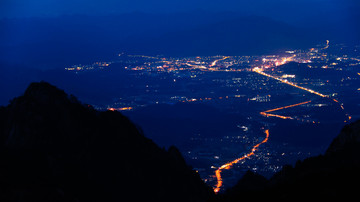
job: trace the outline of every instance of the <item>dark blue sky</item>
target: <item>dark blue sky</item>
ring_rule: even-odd
[[[275,18],[284,19],[310,15],[315,12],[329,13],[340,15],[344,15],[353,12],[355,4],[360,5],[356,0],[170,0],[81,0],[1,0],[0,5],[0,17],[17,17],[50,16],[79,14],[98,15],[137,12],[159,13],[180,12],[198,10],[203,10],[215,12],[222,11],[230,11],[241,12],[245,14],[268,16]]]
[[[240,55],[263,54],[267,51],[297,48],[304,46],[311,47],[316,43],[322,43],[326,40],[341,42],[359,43],[360,29],[360,0],[355,0],[0,0],[0,58],[0,88],[3,103],[22,92],[30,81],[42,79],[43,75],[31,69],[61,69],[72,64],[90,64],[96,61],[106,61],[121,51],[132,53],[151,55],[158,54],[188,56],[225,54],[230,55]],[[213,26],[220,26],[222,28],[213,30]],[[162,14],[166,15],[154,15],[149,13]],[[131,13],[122,15],[113,14]],[[223,13],[229,11],[233,13]]]

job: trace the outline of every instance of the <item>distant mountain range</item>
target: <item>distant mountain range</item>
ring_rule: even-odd
[[[47,18],[1,19],[0,24],[0,63],[20,64],[26,66],[48,68],[63,67],[70,64],[89,63],[96,61],[112,59],[116,55],[124,51],[129,53],[151,55],[161,54],[169,56],[228,55],[237,55],[272,54],[276,51],[298,48],[309,48],[320,42],[330,39],[341,41],[359,41],[359,29],[355,26],[357,22],[351,23],[351,19],[336,19],[327,21],[311,19],[301,23],[289,24],[270,19],[265,17],[247,16],[232,12],[215,13],[202,11],[168,14],[152,14],[136,13],[107,16],[67,16]],[[352,27],[345,26],[350,23]]]
[[[302,30],[284,23],[279,22],[263,17],[237,17],[239,18],[230,19],[201,26],[187,30],[172,32],[156,37],[152,41],[144,40],[139,43],[133,43],[134,50],[141,50],[147,52],[153,52],[162,53],[166,55],[190,56],[225,55],[253,55],[270,54],[280,50],[284,50],[298,48],[306,48],[316,43],[317,39],[314,40],[305,30]]]

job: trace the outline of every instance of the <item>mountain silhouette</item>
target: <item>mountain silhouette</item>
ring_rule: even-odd
[[[171,147],[167,150],[159,148],[153,141],[145,137],[133,123],[119,112],[113,111],[100,112],[46,82],[31,83],[23,95],[12,100],[8,106],[0,108],[0,201],[165,201],[237,201],[250,199],[255,200],[292,200],[296,199],[339,200],[353,199],[357,196],[360,162],[360,121],[345,126],[339,135],[333,140],[325,154],[296,162],[295,166],[285,165],[282,170],[269,179],[250,171],[245,174],[234,187],[215,197],[213,191],[200,179],[199,175],[188,166],[177,148]]]
[[[31,83],[23,95],[12,100],[8,106],[0,108],[0,201],[7,201],[168,201],[205,201],[213,196],[213,192],[211,188],[205,185],[197,173],[187,166],[179,151],[173,146],[168,151],[160,148],[149,139],[145,137],[131,121],[119,112],[113,111],[100,112],[94,109],[89,105],[83,104],[74,97],[45,82]]]
[[[269,200],[300,200],[310,199],[317,200],[342,200],[353,199],[357,197],[358,183],[360,179],[359,168],[360,170],[360,120],[344,127],[340,134],[335,138],[324,155],[308,158],[302,161],[298,161],[294,167],[287,165],[283,167],[283,169],[268,180],[259,175],[249,172],[240,180],[236,186],[230,189],[224,194],[218,197],[218,201],[236,201],[248,199],[253,199],[260,200],[264,199]]]

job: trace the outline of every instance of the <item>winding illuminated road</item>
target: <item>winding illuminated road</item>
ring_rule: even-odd
[[[214,187],[214,192],[217,193],[219,192],[223,184],[223,181],[221,175],[222,170],[227,170],[231,168],[232,166],[240,161],[241,161],[254,155],[259,146],[267,142],[269,137],[269,130],[265,130],[266,137],[265,138],[263,141],[252,147],[251,152],[250,152],[237,159],[234,160],[223,165],[216,170],[215,173],[217,180],[217,184],[215,188]]]
[[[346,113],[342,103],[335,99],[331,99],[329,95],[325,95],[321,93],[315,91],[311,89],[300,86],[292,82],[285,80],[287,79],[282,79],[263,72],[263,70],[257,67],[253,68],[253,72],[254,72],[267,77],[270,78],[277,80],[283,83],[294,87],[308,92],[324,98],[328,98],[335,102],[335,103],[339,104],[340,108],[344,111],[345,115],[347,118],[348,119],[344,121],[345,123],[351,120],[352,117],[348,114]],[[290,106],[266,111],[265,112],[261,112],[261,114],[267,116],[271,116],[286,119],[291,119],[291,117],[281,116],[279,115],[269,114],[266,112],[276,111],[280,109],[288,108],[289,107],[293,107],[291,104]],[[300,103],[296,105],[299,105],[303,103]]]
[[[231,57],[225,56],[221,59],[218,59],[214,61],[213,61],[211,65],[208,66],[211,67],[215,66],[217,62],[230,58]]]
[[[296,104],[286,106],[273,109],[262,112],[260,112],[260,114],[266,117],[275,117],[283,119],[294,119],[291,117],[278,115],[269,113],[270,112],[272,112],[294,107],[307,104],[311,102],[312,101],[306,101],[308,102],[304,102]]]

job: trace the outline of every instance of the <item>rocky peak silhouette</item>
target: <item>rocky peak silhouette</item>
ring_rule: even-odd
[[[213,191],[200,178],[197,173],[189,168],[176,148],[171,148],[169,152],[160,148],[154,143],[139,132],[136,126],[127,118],[119,112],[113,111],[100,112],[95,110],[90,106],[79,102],[75,97],[70,95],[46,82],[31,83],[23,95],[12,100],[8,106],[0,108],[0,170],[0,201],[7,201],[204,201],[212,197]]]

